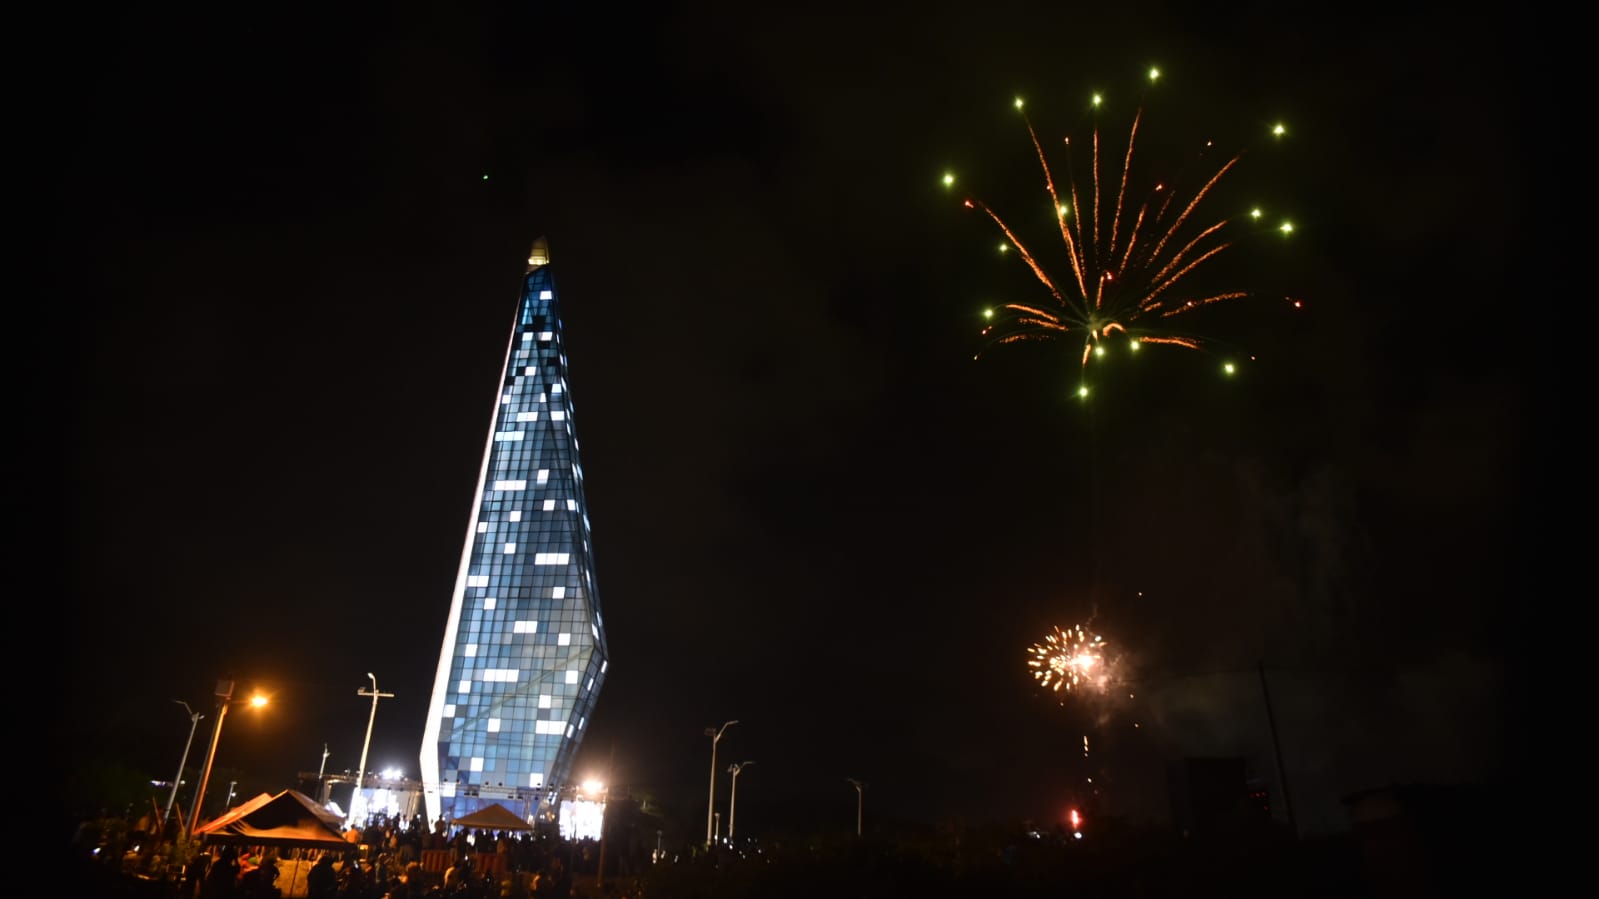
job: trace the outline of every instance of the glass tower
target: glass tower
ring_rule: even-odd
[[[496,801],[527,817],[551,810],[570,777],[573,762],[609,663],[596,585],[588,518],[566,374],[567,361],[547,245],[542,238],[533,246],[500,382],[428,712],[421,753],[421,776],[429,820],[460,817]]]

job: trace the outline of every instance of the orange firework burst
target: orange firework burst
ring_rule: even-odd
[[[1085,630],[1082,625],[1062,630],[1057,626],[1042,641],[1030,647],[1028,665],[1039,684],[1057,692],[1090,690],[1103,691],[1113,680],[1112,663],[1105,654],[1106,643],[1103,637]]]
[[[981,199],[967,198],[964,205],[986,213],[1006,237],[1001,251],[1015,251],[1051,296],[1053,303],[1007,302],[985,313],[990,322],[982,331],[992,347],[1028,340],[1081,340],[1084,368],[1113,334],[1125,337],[1133,351],[1143,344],[1162,344],[1200,350],[1204,341],[1196,335],[1177,330],[1174,319],[1202,307],[1250,296],[1245,290],[1189,290],[1191,276],[1230,246],[1228,218],[1210,219],[1201,210],[1202,203],[1241,158],[1238,154],[1208,168],[1193,188],[1185,191],[1161,182],[1139,187],[1134,172],[1135,147],[1143,113],[1139,108],[1133,119],[1119,171],[1105,171],[1107,185],[1101,179],[1101,137],[1097,123],[1091,137],[1091,189],[1086,206],[1079,206],[1079,188],[1074,174],[1060,187],[1030,119],[1023,116],[1039,162],[1070,270],[1066,277],[1053,277],[1012,227]],[[1292,232],[1292,224],[1284,221],[1278,229],[1283,236]],[[1262,213],[1252,209],[1246,218],[1257,224]],[[945,187],[954,185],[954,175],[945,175]],[[1272,133],[1281,138],[1281,125]]]

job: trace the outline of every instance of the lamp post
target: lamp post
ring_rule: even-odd
[[[197,727],[199,721],[204,716],[194,711],[185,701],[179,700],[172,701],[183,706],[191,718],[191,729],[180,762],[177,774],[174,779],[173,785],[161,819],[163,837],[182,779],[182,775]]]
[[[602,795],[600,831],[600,845],[596,885],[603,888],[604,884],[606,853],[606,812],[608,804],[608,787],[602,784],[600,788]],[[611,752],[606,771],[606,783],[609,783],[614,775],[614,765],[615,745],[613,741]]]
[[[858,779],[852,778],[846,778],[846,781],[853,785],[857,791],[858,802],[857,803],[857,837],[860,837],[862,833],[862,818],[863,794],[866,784]]]
[[[732,785],[730,793],[729,836],[729,844],[734,842],[736,822],[736,786],[738,774],[746,767],[756,763],[753,761],[746,761],[728,766],[728,770],[731,775]]]
[[[608,784],[595,780],[586,780],[580,786],[580,793],[589,797],[591,801],[598,801],[600,805],[600,819],[599,856],[596,882],[597,886],[603,887],[604,883],[606,844],[606,824],[605,817],[608,804]]]
[[[1264,668],[1263,661],[1258,661],[1257,666],[1274,753],[1278,773],[1290,829],[1297,840],[1299,834],[1281,750],[1277,727]]]
[[[394,694],[379,692],[374,674],[368,672],[368,676],[373,683],[370,692],[364,688],[358,689],[358,696],[370,696],[372,700],[371,712],[354,789],[351,797],[347,823],[354,824],[356,800],[363,784],[369,746],[379,698],[392,698]]]
[[[712,738],[712,748],[710,774],[710,782],[707,819],[706,845],[708,849],[713,843],[714,804],[716,765],[716,757],[717,745],[726,729],[730,726],[739,723],[736,719],[723,724],[720,729],[707,727],[705,731],[705,735]]]
[[[212,770],[221,732],[233,695],[235,685],[234,681],[218,681],[215,694],[218,699],[218,710],[203,771],[195,796],[188,824],[187,835],[192,838],[202,811],[204,797]],[[269,700],[264,696],[258,694],[251,697],[249,703],[259,708],[266,705]]]
[[[238,782],[235,780],[230,782],[224,811],[231,809],[231,804],[236,795],[235,790]]]

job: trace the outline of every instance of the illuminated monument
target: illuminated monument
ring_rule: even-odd
[[[609,662],[596,586],[590,532],[566,375],[566,357],[547,245],[542,238],[533,246],[498,390],[461,563],[455,583],[421,749],[421,776],[429,820],[460,817],[491,803],[502,804],[525,817],[553,811],[554,799],[563,792]]]

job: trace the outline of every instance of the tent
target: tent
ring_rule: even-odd
[[[196,828],[196,834],[202,833],[208,830],[220,828],[236,820],[270,801],[274,797],[268,793],[262,793],[224,811],[220,816],[202,824]]]
[[[530,831],[536,829],[518,814],[497,803],[491,803],[467,815],[455,819],[450,823],[454,826],[493,831]]]
[[[208,842],[261,846],[329,849],[342,851],[355,848],[345,841],[341,831],[342,819],[318,805],[312,799],[294,790],[286,790],[274,796],[263,794],[211,821],[196,828],[195,834]]]

